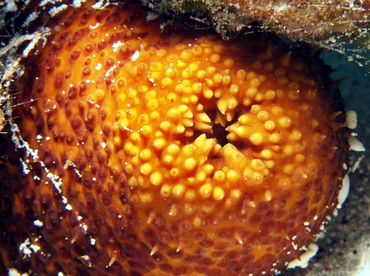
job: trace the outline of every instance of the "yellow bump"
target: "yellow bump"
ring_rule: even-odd
[[[207,66],[206,70],[209,76],[214,75],[212,74],[216,73],[217,69],[216,67],[212,66]]]
[[[260,171],[261,170],[265,168],[264,162],[262,160],[258,159],[254,159],[251,161],[251,165],[252,169]]]
[[[239,122],[242,124],[248,124],[251,120],[250,116],[246,114],[241,115],[238,119],[238,123]]]
[[[187,145],[186,145],[182,147],[182,151],[185,156],[192,156],[196,149],[194,145],[193,144],[189,144]]]
[[[145,175],[149,175],[151,173],[152,169],[152,165],[150,163],[147,163],[143,164],[140,168],[140,170],[141,174]]]
[[[273,143],[277,143],[279,142],[281,138],[279,134],[278,133],[274,133],[269,136],[269,141]]]
[[[282,107],[278,106],[273,106],[271,110],[273,114],[278,116],[282,114],[284,110]]]
[[[253,179],[254,179],[256,184],[261,184],[263,180],[263,176],[259,173],[253,173]]]
[[[271,201],[272,197],[272,192],[270,191],[266,191],[264,196],[266,201]]]
[[[318,120],[314,119],[312,121],[312,128],[314,128],[315,129],[319,124]]]
[[[270,169],[274,167],[275,163],[273,160],[266,160],[265,163],[266,167]]]
[[[168,98],[166,99],[170,102],[173,102],[177,100],[177,94],[175,93],[168,93],[166,98]]]
[[[183,51],[182,51],[180,55],[180,59],[181,58],[186,60],[191,58],[192,54],[192,53],[191,49],[187,49]]]
[[[212,54],[209,58],[209,60],[213,63],[217,63],[221,60],[221,56],[219,54],[216,53]]]
[[[213,96],[213,90],[209,89],[205,89],[204,91],[203,89],[203,94],[204,98],[208,100],[212,98]]]
[[[162,174],[158,172],[155,172],[151,174],[149,180],[152,185],[157,186],[162,184],[163,178]]]
[[[204,80],[207,76],[207,72],[204,70],[199,70],[196,72],[196,76],[200,81],[204,81]]]
[[[211,196],[212,192],[212,185],[210,183],[206,183],[208,184],[205,184],[201,186],[199,191],[201,196],[204,198],[209,198]]]
[[[262,107],[261,105],[252,105],[251,108],[251,113],[256,114],[261,111]]]
[[[206,213],[210,213],[214,212],[216,206],[215,205],[213,202],[206,202],[206,203],[202,205],[202,210]]]
[[[305,161],[305,155],[301,154],[296,154],[295,157],[296,162],[297,162],[301,163]]]
[[[182,114],[187,113],[185,112],[189,111],[189,109],[188,105],[183,104],[179,106],[178,107],[178,112]]]
[[[285,97],[285,91],[281,89],[277,89],[276,92],[277,97],[281,99]]]
[[[159,127],[162,131],[167,132],[170,130],[171,130],[171,123],[167,121],[163,121],[163,123],[162,121]]]
[[[291,134],[294,141],[300,141],[302,137],[302,133],[300,131],[296,130],[293,130]]]
[[[266,90],[265,96],[265,100],[274,100],[276,97],[276,92],[273,90],[268,90],[267,92]]]
[[[153,144],[153,147],[157,150],[161,150],[165,147],[167,143],[165,139],[161,138],[158,138],[154,140],[152,146]]]
[[[299,90],[295,90],[291,89],[293,90],[289,90],[288,95],[288,97],[292,100],[297,100],[299,98],[300,92]],[[294,86],[292,85],[296,83],[291,83],[288,85],[292,86]]]
[[[185,126],[183,125],[177,125],[175,128],[175,133],[180,134],[184,133],[185,131]]]
[[[174,186],[172,192],[175,197],[179,197],[183,196],[183,195],[185,191],[185,186],[182,184],[178,184]]]
[[[174,178],[177,178],[179,174],[179,172],[180,172],[178,168],[171,168],[170,172],[170,176]]]
[[[242,69],[239,69],[237,72],[236,76],[238,76],[236,77],[242,80],[245,80],[246,79],[246,75],[247,75],[246,71]]]
[[[227,180],[233,183],[237,182],[240,178],[240,174],[236,171],[231,169],[232,170],[227,171],[226,176]]]
[[[231,81],[231,76],[227,75],[223,76],[222,82],[223,86],[228,87],[226,86],[230,85]]]
[[[263,140],[262,134],[260,133],[253,133],[249,138],[252,144],[257,145],[258,145],[262,144]]]
[[[203,167],[204,172],[208,175],[212,174],[213,170],[214,170],[214,166],[210,164],[205,164]]]
[[[164,73],[166,77],[173,78],[176,74],[176,70],[173,66],[169,66],[171,67],[168,67]]]
[[[186,203],[184,207],[185,212],[188,214],[192,214],[197,210],[192,204]]]
[[[223,76],[219,73],[217,73],[213,75],[213,80],[215,84],[220,84],[222,82],[223,78]]]
[[[158,104],[159,105],[157,100],[155,99],[151,99],[147,102],[147,106],[148,110],[152,111],[158,108]]]
[[[147,219],[147,224],[149,224],[153,222],[157,215],[153,212],[150,212]]]
[[[105,94],[104,90],[98,89],[95,91],[96,100],[99,104],[100,103],[103,101]]]
[[[262,158],[267,159],[271,159],[273,157],[273,153],[272,151],[268,149],[265,149],[261,151],[260,154]]]
[[[290,127],[292,122],[291,118],[285,116],[280,118],[279,118],[278,122],[280,126],[285,127],[283,128],[287,128]]]
[[[117,259],[113,256],[110,260],[108,266],[109,267],[113,265],[113,264],[116,260]]]
[[[294,147],[291,145],[285,145],[283,148],[283,153],[287,156],[291,156],[294,152]]]
[[[289,189],[291,185],[291,181],[288,179],[279,179],[278,182],[278,187],[284,190],[288,190]]]
[[[242,195],[242,193],[239,189],[235,189],[231,191],[230,196],[234,201],[236,201],[240,199]]]
[[[152,62],[149,66],[149,71],[154,71],[154,72],[162,70],[163,67],[161,62],[157,61]]]
[[[148,138],[149,137],[152,135],[153,130],[151,126],[150,125],[146,125],[140,128],[140,132],[143,136]]]
[[[185,68],[182,72],[182,76],[183,78],[188,79],[192,77],[192,73],[190,69],[189,68]]]
[[[201,171],[197,173],[195,178],[195,182],[198,183],[204,183],[206,179],[207,175],[204,171]]]
[[[185,170],[190,171],[194,170],[197,164],[196,165],[196,160],[192,157],[188,158],[187,158],[184,163],[184,166]]]
[[[220,170],[216,171],[213,177],[214,181],[223,182],[225,181],[225,177],[226,177],[224,172]]]
[[[195,129],[200,130],[212,130],[212,127],[210,123],[211,123],[211,119],[209,117],[206,113],[202,112],[203,113],[196,113],[195,116],[195,126],[194,124]]]
[[[170,207],[169,216],[170,216],[174,218],[178,217],[180,214],[181,210],[180,210],[178,205],[176,204],[172,204]]]
[[[150,254],[150,256],[152,256],[160,249],[156,246],[154,246],[151,251]]]
[[[166,149],[169,154],[174,155],[178,153],[180,149],[178,145],[174,144],[170,144]]]
[[[229,68],[232,68],[235,63],[235,61],[233,59],[229,58],[224,61],[224,65]]]
[[[141,114],[138,119],[139,125],[142,126],[146,125],[150,122],[149,117],[150,116],[146,113],[142,114]]]
[[[184,85],[182,84],[178,84],[176,85],[174,90],[176,91],[174,92],[181,93],[184,91]]]
[[[167,165],[171,165],[174,161],[174,157],[172,155],[166,154],[168,155],[164,155],[162,159],[163,164]]]
[[[248,127],[244,126],[240,126],[240,127],[235,128],[233,132],[238,136],[242,138],[246,138],[250,132]]]
[[[185,195],[185,199],[188,201],[192,201],[196,199],[196,191],[192,190],[187,190],[189,191],[186,191]]]
[[[116,148],[121,148],[123,144],[123,142],[120,136],[114,136],[113,141],[114,146],[118,147]]]
[[[133,144],[130,142],[126,142],[125,146],[124,144],[124,149],[127,154],[129,154],[132,148],[133,148]]]
[[[266,121],[269,117],[269,113],[266,111],[263,110],[261,111],[257,114],[257,119],[261,121]]]
[[[264,125],[265,129],[269,131],[271,131],[275,129],[275,123],[273,121],[269,120],[265,122]]]
[[[173,82],[173,80],[171,78],[167,77],[163,78],[161,81],[161,85],[165,87],[170,86]]]
[[[292,174],[294,170],[294,166],[290,164],[286,165],[283,167],[283,173],[289,175],[291,175]]]
[[[197,45],[193,46],[192,50],[192,54],[196,56],[201,56],[203,53],[203,48],[201,46]]]
[[[166,184],[162,186],[160,192],[161,196],[165,198],[169,197],[171,195],[172,187],[171,185]]]
[[[213,52],[211,48],[207,47],[208,48],[204,48],[204,55],[207,56],[211,54]]]
[[[205,220],[203,218],[199,217],[195,217],[193,221],[193,225],[198,228],[199,227],[201,227],[205,225]]]
[[[251,87],[247,89],[245,93],[246,98],[250,98],[253,99],[256,95],[258,91],[256,87]]]
[[[215,200],[219,200],[218,201],[223,199],[225,195],[225,194],[224,190],[220,187],[215,187],[213,191],[213,197]]]
[[[194,72],[199,70],[199,65],[196,63],[190,63],[188,67],[190,71]]]
[[[132,132],[130,136],[130,140],[135,143],[139,141],[140,139],[140,135],[139,133],[135,131],[136,132]]]
[[[239,232],[235,233],[234,237],[237,242],[241,245],[243,245],[243,241]]]
[[[196,94],[199,94],[202,90],[203,88],[203,84],[198,82],[193,84],[192,85],[192,92]]]
[[[256,101],[260,102],[264,100],[264,94],[262,93],[257,93],[256,97],[255,98]]]
[[[251,88],[256,88],[260,87],[261,83],[261,81],[257,78],[255,78],[251,80],[250,81]]]
[[[152,202],[153,200],[152,195],[149,193],[140,193],[139,195],[140,199],[144,204],[148,204]]]

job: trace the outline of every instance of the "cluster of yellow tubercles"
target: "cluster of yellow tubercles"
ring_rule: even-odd
[[[89,265],[105,273],[105,269],[151,275],[216,275],[224,273],[271,274],[282,268],[313,239],[333,207],[344,172],[342,138],[335,132],[341,125],[329,99],[310,74],[308,68],[286,46],[276,45],[260,36],[241,37],[234,41],[225,42],[214,36],[192,33],[187,36],[171,29],[161,33],[158,23],[132,18],[140,8],[129,4],[98,11],[90,8],[64,17],[54,29],[52,38],[40,55],[40,60],[34,61],[24,75],[33,81],[32,90],[24,94],[38,99],[29,110],[23,110],[21,128],[31,148],[39,150],[46,161],[42,163],[47,173],[36,177],[49,184],[51,173],[55,182],[60,181],[60,204],[49,204],[47,211],[38,206],[33,212],[53,216],[55,206],[65,205],[68,212],[59,216],[66,231],[55,232],[59,240],[72,240],[73,244],[85,239],[78,251],[91,258]],[[46,202],[45,191],[49,187],[40,185],[30,178],[40,202]],[[109,256],[109,260],[93,258],[90,250],[97,250],[101,256]],[[67,265],[58,264],[72,275],[77,273]],[[32,65],[39,69],[32,72]],[[19,101],[27,102],[26,96]]]

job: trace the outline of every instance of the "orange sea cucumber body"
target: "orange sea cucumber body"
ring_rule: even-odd
[[[288,47],[266,35],[252,35],[225,42],[215,36],[186,29],[180,25],[160,29],[160,21],[146,22],[146,13],[137,5],[121,4],[96,10],[86,5],[80,9],[69,9],[57,18],[47,45],[27,61],[25,73],[17,82],[17,102],[34,101],[19,108],[21,134],[29,147],[28,153],[20,157],[26,174],[22,176],[9,165],[9,179],[22,184],[12,192],[14,225],[6,231],[23,232],[39,250],[17,258],[25,265],[18,268],[44,275],[55,275],[60,271],[70,275],[273,275],[302,253],[302,248],[314,241],[336,206],[341,183],[346,171],[342,166],[347,157],[347,133],[337,106],[337,94],[329,90],[315,74],[318,66],[290,51]],[[10,253],[5,249],[0,249],[4,256]]]

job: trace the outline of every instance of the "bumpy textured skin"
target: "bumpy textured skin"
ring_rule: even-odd
[[[80,9],[69,8],[55,19],[48,42],[35,56],[28,59],[24,74],[16,83],[16,103],[24,103],[16,108],[17,123],[28,149],[19,149],[17,156],[9,151],[8,172],[1,177],[6,187],[1,209],[4,220],[0,250],[5,267],[42,275],[124,275],[272,275],[302,253],[302,248],[314,240],[336,205],[342,179],[346,172],[343,165],[347,157],[347,133],[337,107],[338,95],[330,92],[320,78],[321,70],[315,62],[290,52],[287,46],[264,35],[252,35],[225,42],[214,36],[185,29],[179,25],[167,26],[161,34],[160,21],[146,22],[146,14],[139,5],[121,4],[98,10],[85,6]]]

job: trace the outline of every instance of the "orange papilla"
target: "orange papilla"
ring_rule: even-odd
[[[57,17],[47,44],[37,55],[28,59],[25,73],[17,82],[17,89],[24,92],[17,96],[18,103],[38,99],[32,103],[23,105],[19,112],[21,133],[31,149],[38,150],[38,158],[22,157],[31,167],[24,188],[14,195],[13,214],[25,217],[25,210],[32,211],[43,226],[26,231],[33,243],[40,245],[41,250],[22,260],[34,271],[55,273],[62,271],[71,275],[82,272],[108,275],[120,272],[135,275],[249,275],[274,274],[301,253],[301,249],[315,239],[323,223],[336,207],[337,197],[345,171],[343,166],[348,148],[341,116],[335,116],[337,95],[326,90],[314,70],[320,70],[316,62],[289,50],[287,46],[267,35],[249,35],[225,42],[213,35],[187,29],[180,24],[160,30],[163,19],[146,22],[146,14],[139,5],[121,4],[96,10],[85,5],[82,9],[69,9]],[[24,196],[31,189],[38,204],[26,206]],[[53,257],[44,257],[51,251]]]

